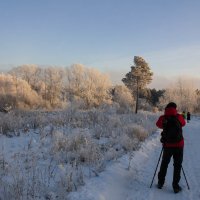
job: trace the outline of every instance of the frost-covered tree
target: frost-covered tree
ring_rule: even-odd
[[[76,64],[71,66],[71,67],[66,69],[67,78],[66,87],[66,92],[68,96],[68,97],[71,101],[75,99],[81,99],[83,100],[86,107],[97,106],[104,102],[106,102],[110,100],[109,90],[111,86],[111,83],[109,78],[107,75],[100,72],[96,69],[92,68],[88,68],[83,65],[79,64]]]
[[[13,79],[13,84],[15,87],[16,97],[19,89],[19,79],[26,81],[26,83],[30,85],[32,89],[36,91],[38,95],[44,99],[46,107],[52,106],[55,107],[62,106],[67,99],[71,101],[74,100],[78,100],[79,102],[83,102],[84,106],[88,107],[93,106],[97,106],[104,102],[108,102],[111,99],[108,91],[111,86],[110,80],[106,74],[103,74],[98,71],[99,70],[87,68],[82,65],[76,64],[65,70],[59,67],[53,67],[41,68],[35,65],[23,65],[15,68],[10,71]]]
[[[17,77],[22,79],[26,81],[32,88],[33,89],[37,91],[38,89],[37,84],[38,86],[38,83],[41,79],[41,71],[42,69],[36,65],[32,64],[27,64],[25,65],[19,66],[17,67],[12,69],[9,73],[10,74]]]
[[[126,86],[122,85],[119,85],[115,86],[112,90],[112,100],[120,105],[120,108],[126,111],[128,110],[132,110],[134,104],[134,100],[132,95],[130,91]]]
[[[85,69],[83,65],[79,64],[75,64],[68,68],[66,68],[66,78],[67,76],[66,83],[66,90],[68,98],[70,101],[77,97],[80,97],[84,87],[84,80],[86,75],[85,73]]]
[[[153,73],[152,73],[148,64],[142,57],[136,56],[134,58],[134,66],[131,66],[131,71],[126,74],[125,76],[126,77],[122,79],[123,83],[132,91],[132,93],[136,98],[136,106],[135,113],[137,113],[138,108],[138,104],[139,92],[140,90],[145,88],[152,80]]]
[[[26,81],[16,77],[15,76],[0,74],[0,100],[1,98],[0,104],[8,104],[13,106],[14,107],[21,107],[19,108],[30,107],[28,108],[36,107],[42,104],[42,100],[37,94],[30,86]]]
[[[179,78],[174,85],[173,83],[170,88],[167,88],[163,95],[164,96],[159,99],[159,106],[162,108],[164,108],[168,102],[173,101],[177,103],[179,111],[181,112],[184,111],[192,111],[196,108],[197,104],[197,95],[194,87],[189,80]]]
[[[52,106],[58,105],[60,104],[61,96],[61,92],[63,84],[64,72],[64,70],[58,67],[53,67],[41,68],[36,65],[28,64],[27,65],[23,65],[12,69],[9,73],[13,75],[13,77],[19,78],[25,80],[31,87],[34,90],[44,99],[45,99],[46,105],[49,104]]]
[[[197,99],[197,106],[195,107],[195,111],[198,112],[200,112],[200,90],[198,89],[196,89],[195,92]]]
[[[64,76],[64,71],[62,68],[54,67],[49,67],[43,70],[43,82],[45,83],[44,88],[44,96],[43,96],[46,101],[49,101],[50,105],[53,106],[59,105],[61,100],[61,94],[63,82]]]

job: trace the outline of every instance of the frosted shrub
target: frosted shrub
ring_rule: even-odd
[[[139,115],[137,116],[139,117],[137,123],[135,124],[139,125],[145,129],[148,133],[148,135],[152,134],[153,132],[157,130],[156,123],[157,118],[158,120],[159,113],[154,114],[154,113],[146,111],[140,111]]]
[[[38,128],[40,128],[45,125],[43,124],[46,124],[46,120],[44,116],[40,113],[38,112],[39,113],[35,113],[32,118],[30,123],[31,123],[32,126],[31,127],[35,129]]]
[[[82,147],[80,150],[80,159],[81,161],[86,163],[89,166],[93,167],[95,170],[100,171],[102,170],[103,166],[103,155],[101,153],[100,149],[98,145],[91,141],[87,144],[87,146],[86,147]]]
[[[143,98],[139,98],[139,109],[142,111],[152,111],[152,105],[150,105],[149,101],[147,99]]]
[[[9,154],[3,157],[0,152],[0,183],[3,193],[3,199],[7,200],[18,199],[67,199],[67,194],[72,191],[76,190],[80,185],[84,184],[84,178],[96,175],[103,170],[107,162],[111,160],[116,159],[127,153],[131,161],[132,156],[141,143],[154,130],[156,115],[148,112],[144,112],[140,111],[137,115],[131,112],[122,114],[118,114],[116,104],[112,104],[109,108],[107,105],[97,109],[81,110],[75,107],[70,107],[63,111],[40,112],[38,111],[31,112],[19,111],[10,113],[3,115],[0,121],[0,125],[7,123],[8,129],[7,133],[10,134],[10,130],[16,130],[21,131],[25,127],[29,127],[30,132],[20,134],[26,139],[31,136],[31,141],[26,144],[29,148],[17,147],[19,151],[15,152],[19,157]],[[8,157],[11,161],[8,165],[4,159]]]
[[[126,134],[125,134],[121,136],[120,139],[120,143],[123,149],[127,152],[131,151],[136,150],[136,149],[138,145],[138,139],[132,135]]]
[[[15,200],[15,198],[13,198],[14,194],[14,193],[9,184],[5,183],[6,182],[0,179],[0,185],[5,187],[3,188],[4,187],[0,188],[0,198],[3,200]],[[17,198],[19,197],[16,197],[16,200],[18,200]]]
[[[116,115],[112,116],[114,115],[112,115],[108,117],[108,125],[110,125],[112,127],[120,127],[121,125],[121,123],[120,118]]]
[[[22,130],[27,132],[29,129],[36,128],[40,127],[45,124],[45,118],[41,115],[38,113],[21,111],[19,110],[15,110],[10,113],[6,114],[4,114],[0,113],[0,132],[4,133],[2,134],[7,134],[9,131],[9,135],[15,135],[19,133],[21,129]]]
[[[23,195],[25,188],[25,181],[23,176],[17,172],[18,173],[14,173],[13,176],[13,183],[9,184],[9,190],[13,192],[10,193],[13,195],[11,199],[13,199],[20,200],[21,198],[24,194]]]
[[[120,107],[118,108],[118,112],[120,113],[124,113],[128,112],[132,110],[134,105],[134,100],[132,95],[130,91],[126,86],[122,85],[117,85],[119,86],[115,86],[115,87],[112,91],[113,98],[113,102],[114,102],[118,103]]]
[[[72,102],[70,103],[70,107],[73,107],[73,109],[85,109],[86,107],[84,100],[79,97],[74,96]]]
[[[11,125],[10,127],[9,122],[5,122],[5,120],[2,124],[2,121],[0,126],[1,128],[1,133],[7,135],[8,132],[13,130],[11,130]]]
[[[82,146],[83,148],[86,147],[89,142],[90,138],[90,136],[82,133],[76,133],[74,134],[69,136],[69,141],[68,146],[69,144],[68,148],[70,148],[67,150],[74,151],[79,151],[81,148]]]
[[[18,123],[17,125],[16,120],[13,120],[13,118],[6,114],[7,115],[3,115],[2,113],[0,123],[0,129],[1,133],[7,135],[11,136],[12,135],[11,132],[15,132],[15,129],[19,128],[18,127]]]
[[[58,199],[56,194],[53,192],[51,191],[46,194],[45,195],[45,199],[48,200],[57,200]],[[63,199],[64,200],[64,196]]]
[[[53,143],[54,141],[53,146],[53,150],[54,152],[65,151],[67,147],[68,143],[66,142],[68,142],[66,137],[60,132],[56,132],[55,134],[54,132]]]
[[[71,165],[63,166],[65,165],[59,165],[59,178],[56,184],[57,185],[57,189],[56,194],[57,192],[57,197],[59,197],[59,199],[67,199],[67,195],[66,194],[72,191],[77,190],[77,187],[84,184],[83,178],[83,174],[82,170],[80,166],[75,163],[77,162],[72,162]]]
[[[119,154],[120,149],[121,149],[121,145],[120,144],[120,148],[117,148],[112,147],[108,149],[105,153],[105,157],[104,155],[105,159],[105,160],[110,161],[118,158],[121,154]],[[122,142],[125,147],[127,145],[123,143],[125,142]]]
[[[119,130],[122,125],[120,119],[118,115],[116,114],[111,115],[106,113],[99,113],[101,114],[97,115],[97,118],[95,122],[96,122],[94,126],[93,125],[94,131],[93,129],[94,136],[95,138],[100,139],[100,137],[108,137],[106,138],[113,137],[117,137],[119,134]],[[94,127],[95,126],[95,129]]]
[[[82,133],[78,133],[80,134],[71,135],[69,141],[69,147],[68,151],[76,152],[77,153],[79,157],[79,161],[89,165],[93,165],[94,167],[98,167],[99,163],[102,159],[100,150],[97,144],[94,143],[90,135],[88,134]]]
[[[54,156],[57,161],[58,159],[58,162],[65,163],[63,162],[68,162],[68,158],[67,160],[68,154],[71,151],[68,151],[69,147],[69,143],[68,139],[65,135],[64,136],[62,132],[58,131],[54,131],[53,129],[51,134],[52,136],[52,146],[50,151],[53,156]]]
[[[7,171],[8,164],[5,159],[4,150],[4,146],[3,146],[0,153],[0,180],[1,180],[4,174],[8,172]]]
[[[71,134],[66,136],[59,132],[57,132],[53,134],[53,152],[58,155],[58,154],[63,155],[58,157],[62,157],[65,161],[70,162],[76,160],[76,162],[81,163],[81,162],[94,167],[98,169],[100,167],[101,163],[102,157],[100,149],[97,144],[93,142],[93,140],[90,135],[84,132],[77,133]]]
[[[36,187],[35,187],[38,183],[38,178],[36,181],[36,176],[38,176],[38,174],[34,176],[33,175],[32,170],[36,169],[35,168],[31,166],[31,163],[24,163],[26,164],[24,165],[18,163],[18,162],[16,163],[8,163],[8,169],[7,173],[4,174],[4,180],[3,184],[5,187],[3,192],[5,197],[10,197],[7,199],[14,200],[22,200],[25,196],[27,200],[28,199],[31,197],[33,200],[36,194]],[[21,155],[17,154],[18,158],[23,155]],[[30,164],[29,168],[28,166]]]
[[[134,124],[132,125],[128,125],[125,130],[125,134],[121,135],[120,140],[120,142],[123,148],[127,151],[131,151],[137,149],[138,146],[140,141],[144,141],[147,137],[148,136],[147,132],[144,128],[139,125]]]
[[[107,103],[101,104],[98,108],[98,110],[104,112],[104,114],[115,115],[116,115],[118,110],[120,107],[120,105],[118,103],[114,102],[111,103],[113,104],[105,104]]]
[[[148,134],[146,130],[142,127],[139,125],[135,125],[137,124],[134,125],[130,128],[132,128],[132,133],[136,136],[139,141],[143,141],[147,138]]]

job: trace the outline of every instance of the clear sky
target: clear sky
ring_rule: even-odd
[[[142,56],[149,64],[155,75],[154,83],[158,85],[166,78],[183,75],[195,76],[200,79],[200,0],[0,0],[0,70],[14,66],[25,64],[68,66],[75,63],[80,63],[88,67],[98,68],[101,72],[110,72],[112,80],[118,83],[130,69],[133,64],[133,57],[136,55]]]

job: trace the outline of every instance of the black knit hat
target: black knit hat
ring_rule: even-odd
[[[171,102],[167,104],[166,108],[175,108],[176,110],[177,106],[176,104],[177,103]]]

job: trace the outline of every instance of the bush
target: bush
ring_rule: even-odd
[[[129,90],[126,86],[121,85],[119,86],[115,86],[112,90],[113,102],[115,102],[119,104],[120,108],[117,110],[121,113],[125,113],[133,110],[133,107],[135,104],[133,97]]]

